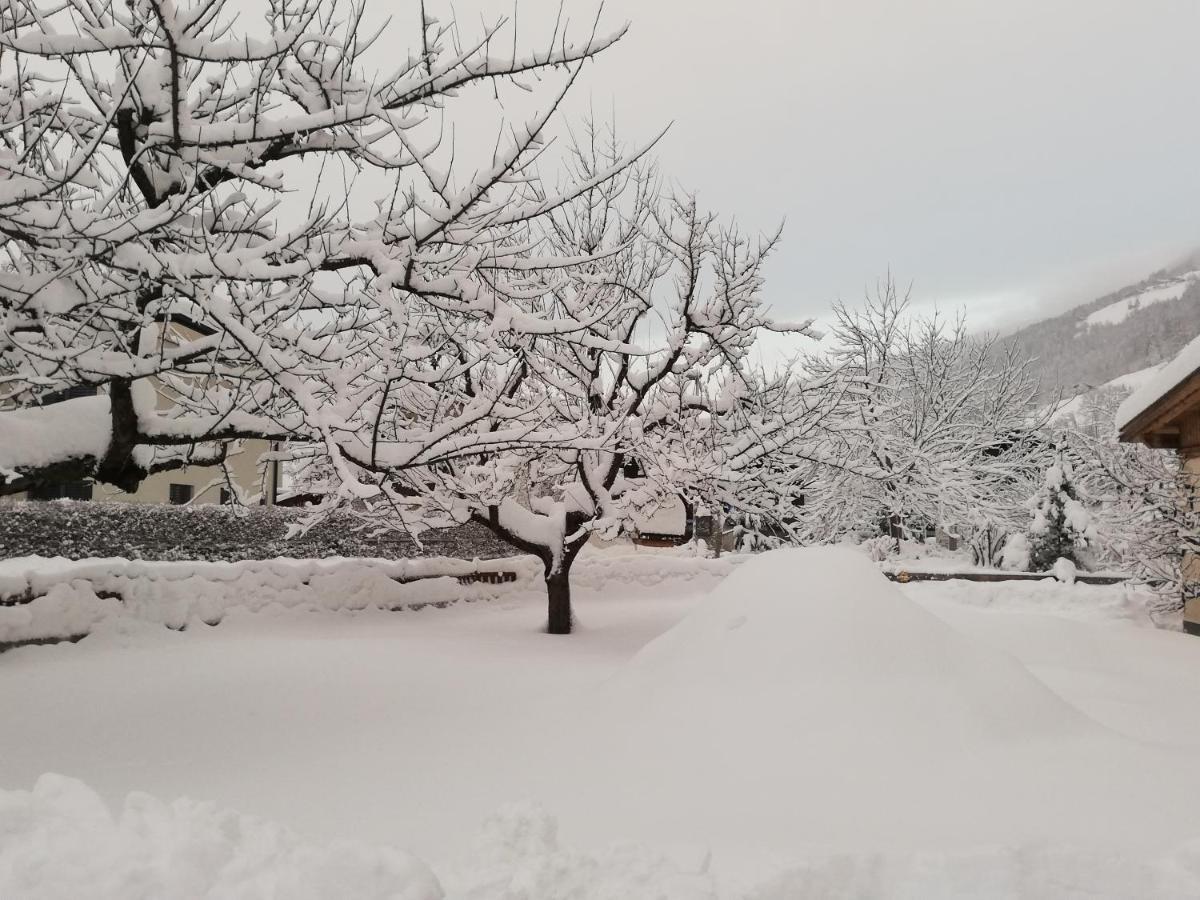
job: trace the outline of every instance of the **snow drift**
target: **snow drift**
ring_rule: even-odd
[[[695,713],[727,722],[743,721],[755,727],[741,734],[750,742],[810,749],[815,740],[860,743],[862,734],[875,734],[904,745],[944,745],[945,741],[985,740],[1086,729],[1090,724],[1015,660],[974,643],[910,601],[858,552],[844,547],[776,551],[754,560],[732,574],[678,626],[646,647],[612,686],[617,693],[642,698],[665,716]],[[840,726],[817,735],[801,724],[825,719]]]
[[[323,846],[308,844],[284,828],[250,817],[184,799],[168,805],[144,794],[132,794],[115,816],[95,792],[73,779],[47,774],[29,791],[0,791],[0,896],[25,900],[59,900],[63,898],[190,900],[217,898],[320,900],[343,897],[359,900],[441,900],[441,887],[424,863],[402,851],[341,841]]]
[[[574,786],[569,772],[545,789],[550,796],[572,795],[582,831],[600,837],[596,822],[632,822],[639,840],[665,833],[706,845],[794,849],[797,844],[844,848],[869,846],[904,850],[1026,840],[1031,834],[1106,841],[1114,814],[1144,823],[1173,821],[1183,834],[1200,834],[1200,815],[1181,799],[1173,779],[1146,772],[1147,754],[1168,773],[1190,765],[1180,753],[1136,746],[1082,714],[1010,656],[968,637],[909,600],[856,551],[842,548],[813,548],[766,553],[743,564],[674,628],[649,644],[598,693],[588,721],[546,754],[552,758],[598,760]],[[895,820],[880,819],[879,810],[894,810]]]
[[[46,774],[30,791],[0,791],[0,897],[24,900],[152,900],[561,900],[794,900],[801,897],[948,900],[1006,900],[1015,896],[1121,900],[1131,897],[1191,899],[1200,891],[1200,843],[1177,845],[1143,859],[1052,843],[980,848],[964,853],[814,855],[765,866],[763,871],[730,877],[717,874],[707,853],[666,852],[626,843],[588,852],[561,843],[554,818],[532,803],[513,803],[487,819],[466,856],[437,870],[402,850],[350,841],[310,843],[283,827],[257,818],[184,799],[168,804],[146,794],[131,794],[115,814],[93,790],[75,779]]]

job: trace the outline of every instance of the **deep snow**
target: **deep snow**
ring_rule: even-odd
[[[842,549],[771,553],[740,565],[706,597],[717,577],[616,579],[637,564],[599,556],[580,561],[579,633],[566,639],[538,633],[544,612],[539,597],[514,593],[493,603],[409,612],[243,614],[180,634],[120,619],[77,645],[26,648],[0,655],[0,788],[29,790],[47,770],[81,778],[117,811],[131,790],[170,800],[185,795],[282,823],[305,838],[275,837],[278,847],[310,847],[339,839],[405,848],[431,864],[448,896],[477,898],[903,896],[1194,896],[1200,889],[1198,782],[1200,651],[1193,638],[1153,628],[1124,588],[1040,583],[890,585],[860,556]],[[0,811],[0,862],[10,843]],[[353,857],[369,867],[375,850],[359,848]]]

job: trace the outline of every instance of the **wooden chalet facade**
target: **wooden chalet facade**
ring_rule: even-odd
[[[1148,384],[1133,394],[1118,410],[1117,423],[1121,441],[1142,443],[1155,448],[1173,450],[1180,455],[1182,465],[1179,503],[1192,513],[1200,512],[1200,336],[1193,341]],[[1200,556],[1193,552],[1186,552],[1182,561],[1184,628],[1188,633],[1200,635]]]

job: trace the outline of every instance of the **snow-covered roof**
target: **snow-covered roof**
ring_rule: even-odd
[[[1200,336],[1197,336],[1170,362],[1160,370],[1156,376],[1151,379],[1124,401],[1118,409],[1116,417],[1116,424],[1119,430],[1124,431],[1131,422],[1163,399],[1192,376],[1200,372]]]

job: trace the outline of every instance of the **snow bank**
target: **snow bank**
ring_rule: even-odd
[[[231,563],[140,561],[117,558],[72,561],[60,558],[24,557],[0,562],[0,644],[81,636],[110,619],[123,618],[179,629],[195,621],[216,623],[234,609],[254,613],[276,610],[341,612],[369,609],[411,609],[518,593],[544,593],[541,564],[531,557],[475,561],[433,557],[401,560],[251,560]],[[704,590],[731,573],[743,558],[733,555],[714,561],[681,554],[635,553],[604,553],[579,558],[572,569],[573,586],[603,593],[618,588],[655,588],[667,579]],[[514,573],[518,580],[507,583],[461,583],[458,579],[486,573]]]
[[[1115,422],[1117,429],[1122,430],[1134,419],[1198,370],[1200,370],[1200,336],[1199,335],[1181,350],[1177,356],[1159,370],[1157,374],[1140,387],[1121,404],[1117,411]]]
[[[0,897],[24,900],[64,900],[69,897],[96,900],[238,898],[242,900],[334,900],[439,900],[444,895],[427,865],[402,851],[347,842],[319,846],[306,843],[282,827],[202,803],[180,800],[168,805],[144,794],[131,794],[115,815],[95,793],[77,780],[45,774],[30,791],[0,791]]]
[[[947,900],[1036,897],[1112,900],[1196,897],[1200,892],[1200,841],[1146,857],[1043,841],[963,852],[796,854],[786,863],[725,865],[706,851],[660,850],[627,843],[585,852],[560,842],[556,820],[532,802],[512,803],[486,821],[469,854],[435,873],[426,863],[399,849],[353,842],[310,843],[279,825],[184,798],[168,804],[142,793],[131,794],[116,814],[84,783],[57,775],[44,775],[30,791],[0,791],[0,896],[23,900],[131,900],[227,900],[566,900],[794,900],[801,897]]]
[[[492,584],[462,584],[456,579],[480,573],[511,571],[530,579],[537,563],[526,558],[483,562],[432,558],[398,561],[376,560],[278,560],[225,563],[150,562],[115,559],[75,561],[31,557],[0,562],[0,599],[9,598],[9,605],[0,605],[0,644],[87,634],[99,623],[119,616],[179,629],[194,621],[217,622],[233,609],[255,612],[284,609],[314,611],[411,608],[495,596],[500,586]],[[11,602],[33,597],[29,602]]]

